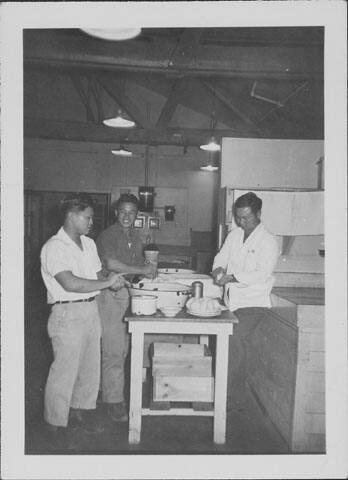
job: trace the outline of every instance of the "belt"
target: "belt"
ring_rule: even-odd
[[[82,302],[90,302],[92,301],[97,297],[93,296],[95,297],[91,297],[84,299],[80,299],[68,301],[57,301],[52,305],[59,304],[75,303]]]

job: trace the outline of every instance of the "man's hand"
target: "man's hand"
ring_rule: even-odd
[[[217,285],[222,286],[225,284],[220,282],[226,275],[226,269],[225,269],[222,267],[217,267],[212,271],[212,275],[214,280],[214,283]]]
[[[114,291],[116,291],[125,286],[127,282],[126,281],[122,275],[117,274],[113,272],[110,272],[107,277],[107,280],[109,284],[109,288]]]
[[[235,275],[227,275],[226,273],[226,269],[225,269],[221,267],[217,267],[217,268],[213,270],[212,275],[214,279],[214,283],[219,286],[223,286],[229,283],[233,282],[237,282],[237,279],[233,276]]]

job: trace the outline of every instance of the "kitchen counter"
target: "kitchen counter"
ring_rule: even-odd
[[[255,396],[288,444],[291,451],[301,453],[325,453],[325,316],[325,292],[323,288],[276,287],[272,291],[272,308],[265,311],[264,316],[252,335],[249,354],[250,359],[247,376],[247,382]]]
[[[272,294],[273,294],[297,305],[325,305],[325,288],[294,287],[276,287],[272,289]]]
[[[325,259],[317,255],[300,255],[296,256],[286,255],[281,255],[278,261],[274,272],[275,282],[275,287],[292,287],[296,288],[301,287],[315,288],[317,289],[324,288],[325,284]]]
[[[191,269],[195,267],[197,250],[190,246],[172,245],[158,244],[159,252],[159,268],[186,268]]]

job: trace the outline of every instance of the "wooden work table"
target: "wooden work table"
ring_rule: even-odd
[[[325,364],[324,309],[325,293],[323,288],[285,288],[274,288],[272,292],[272,308],[266,311],[263,319],[254,331],[250,344],[249,359],[250,359],[247,380],[252,392],[287,442],[291,451],[304,453],[325,452]]]
[[[224,311],[220,316],[207,318],[193,316],[183,310],[172,318],[165,317],[160,313],[148,316],[143,315],[139,316],[127,312],[125,319],[128,323],[128,328],[131,335],[131,354],[129,439],[129,443],[139,443],[141,436],[141,420],[143,415],[187,415],[214,416],[214,443],[224,443],[226,435],[226,408],[227,386],[228,351],[229,336],[233,334],[233,324],[239,322],[232,312]],[[142,380],[144,337],[146,333],[196,335],[200,336],[215,335],[216,339],[214,388],[214,406],[212,411],[195,411],[191,409],[176,408],[168,411],[144,409],[142,405]]]

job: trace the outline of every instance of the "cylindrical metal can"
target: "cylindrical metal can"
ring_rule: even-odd
[[[192,294],[194,298],[201,298],[203,295],[203,283],[200,281],[196,281],[192,283]]]

